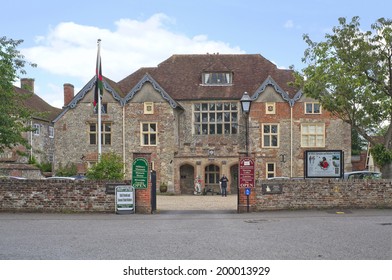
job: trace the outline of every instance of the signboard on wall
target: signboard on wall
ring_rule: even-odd
[[[242,158],[241,160],[240,158],[239,171],[239,188],[253,188],[256,186],[254,185],[255,179],[255,169],[254,160],[250,158]]]
[[[136,189],[146,189],[148,186],[148,163],[146,159],[144,158],[137,158],[133,160],[132,171],[132,186]]]
[[[304,155],[305,175],[304,173],[305,178],[342,178],[344,171],[344,155],[342,150],[307,150]]]
[[[132,186],[124,185],[120,185],[122,186],[117,186],[115,189],[116,212],[117,214],[126,213],[134,213],[135,211],[135,200],[134,189]]]

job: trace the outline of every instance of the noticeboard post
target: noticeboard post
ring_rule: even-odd
[[[239,171],[239,187],[242,188],[253,188],[256,186],[254,185],[255,179],[254,173],[255,171],[254,160],[250,158],[243,158],[240,160]]]
[[[135,213],[135,194],[134,189],[132,186],[128,185],[120,185],[115,188],[115,204],[116,214],[128,214]]]

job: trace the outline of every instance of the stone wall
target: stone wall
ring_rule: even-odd
[[[290,210],[303,209],[321,209],[344,208],[392,208],[392,182],[389,180],[359,180],[347,181],[328,179],[318,180],[302,180],[262,181],[258,183],[255,191],[256,199],[256,203],[252,207],[254,211],[273,210],[286,209]]]
[[[15,212],[65,212],[63,213],[73,212],[77,213],[82,212],[102,212],[115,213],[115,203],[114,186],[125,184],[120,181],[117,185],[116,182],[94,181],[75,181],[55,180],[51,181],[45,180],[0,180],[0,211]],[[145,199],[145,193],[151,189],[146,190],[135,190],[135,207],[136,213],[151,213],[151,203]]]

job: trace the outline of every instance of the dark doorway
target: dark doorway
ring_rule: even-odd
[[[180,168],[180,186],[181,194],[193,194],[194,190],[194,179],[195,177],[194,172],[194,168],[192,165],[186,164],[187,165],[182,165]]]
[[[231,166],[230,171],[231,178],[230,183],[230,193],[233,194],[238,194],[238,171],[239,167],[237,163],[236,165]]]

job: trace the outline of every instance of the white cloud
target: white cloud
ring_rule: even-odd
[[[287,20],[284,25],[285,28],[290,29],[294,27],[294,22],[291,20]]]
[[[37,36],[36,46],[21,50],[28,60],[37,63],[39,68],[51,74],[62,75],[65,83],[70,78],[78,78],[85,83],[94,76],[97,48],[97,38],[101,39],[102,70],[104,75],[116,81],[120,80],[139,68],[154,66],[174,54],[212,53],[216,52],[223,53],[245,53],[238,47],[232,47],[227,43],[210,40],[204,33],[192,37],[182,34],[173,33],[164,24],[175,24],[174,20],[163,14],[156,14],[144,21],[140,21],[129,19],[120,19],[114,23],[116,27],[114,31],[91,26],[82,25],[72,22],[63,22],[54,27],[44,36]]]

